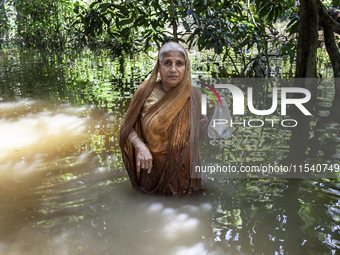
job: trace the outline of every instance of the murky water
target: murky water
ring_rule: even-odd
[[[123,117],[134,87],[147,76],[154,64],[142,59],[128,60],[123,75],[119,66],[103,55],[84,54],[77,57],[71,54],[59,55],[46,55],[33,52],[0,56],[0,255],[70,254],[259,254],[336,254],[340,247],[340,183],[339,179],[231,179],[207,177],[202,181],[206,192],[200,197],[181,199],[144,195],[132,189],[121,161],[118,140],[119,125]],[[339,98],[334,98],[334,91],[326,87],[318,86],[318,95],[313,104],[315,117],[306,121],[296,133],[277,129],[274,134],[264,130],[249,134],[241,129],[235,131],[236,140],[231,140],[224,144],[211,144],[226,155],[226,160],[235,159],[237,163],[258,158],[265,161],[288,160],[295,162],[325,162],[340,163],[340,129]],[[194,69],[194,76],[199,76],[202,71]]]

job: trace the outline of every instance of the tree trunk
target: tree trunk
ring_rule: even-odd
[[[170,14],[171,22],[173,29],[173,37],[175,42],[178,42],[177,28],[177,24],[175,19],[174,10],[173,0],[170,0]]]
[[[317,58],[318,27],[318,6],[319,8],[318,0],[300,0],[299,14],[300,20],[299,19],[298,38],[297,51],[296,68],[296,72],[295,74],[296,78],[316,78],[317,76],[316,66]]]
[[[124,57],[120,57],[119,59],[120,69],[119,68],[120,72],[120,73],[124,73],[125,69],[124,65],[125,61]]]
[[[328,55],[332,64],[335,81],[335,91],[336,95],[340,95],[340,78],[340,65],[340,53],[335,40],[333,30],[328,26],[326,22],[323,22],[324,36],[325,44]],[[340,23],[340,11],[334,8],[331,8],[328,12],[333,19],[337,22]],[[324,17],[323,20],[324,20],[328,17]]]
[[[338,34],[340,34],[340,23],[339,19],[340,17],[340,13],[338,9],[332,8],[329,10],[327,10],[325,6],[320,2],[319,3],[320,9],[320,13],[321,13],[320,17],[324,25],[325,25],[329,28],[334,32]]]
[[[334,73],[334,77],[336,78],[340,78],[340,54],[335,40],[333,31],[329,28],[326,26],[324,26],[324,38],[327,51],[331,61]]]

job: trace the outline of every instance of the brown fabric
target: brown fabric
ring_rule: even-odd
[[[157,78],[159,62],[157,61],[156,65],[149,79],[139,86],[131,102],[120,130],[120,145],[122,152],[125,165],[129,175],[132,186],[146,193],[173,194],[188,194],[201,189],[201,182],[200,175],[195,174],[194,178],[190,178],[190,157],[194,160],[195,164],[199,164],[199,155],[197,142],[199,133],[199,115],[200,111],[192,107],[200,107],[200,93],[198,89],[191,89],[191,71],[189,59],[187,53],[186,64],[186,68],[183,80],[167,94],[152,105],[142,118],[140,115],[141,110],[153,89]],[[153,157],[153,167],[151,173],[147,175],[147,171],[142,169],[139,176],[136,170],[136,151],[127,139],[132,127],[135,128],[139,136],[149,148]],[[193,128],[190,122],[194,123],[195,127]]]

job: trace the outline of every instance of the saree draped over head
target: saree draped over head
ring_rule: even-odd
[[[198,140],[199,136],[200,90],[191,87],[191,69],[187,51],[185,51],[187,56],[185,64],[186,68],[183,79],[179,84],[158,100],[152,92],[156,82],[159,65],[159,59],[157,62],[151,74],[150,78],[139,86],[133,97],[121,127],[120,134],[120,145],[122,152],[123,158],[131,183],[134,188],[150,194],[190,194],[201,189],[201,180],[200,175],[194,173],[194,169],[190,169],[190,165],[199,165],[199,161]],[[153,165],[151,173],[148,174],[146,168],[137,173],[136,160],[137,152],[127,138],[130,133],[132,127],[134,127],[142,141],[148,146],[153,158]]]

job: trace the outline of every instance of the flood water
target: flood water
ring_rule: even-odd
[[[142,82],[154,66],[148,58],[126,59],[125,71],[104,54],[83,53],[77,56],[70,54],[57,55],[34,52],[0,54],[0,254],[10,255],[127,254],[184,254],[338,254],[340,247],[340,180],[333,178],[296,178],[292,179],[252,178],[217,178],[206,175],[202,181],[205,191],[202,196],[184,199],[144,195],[132,189],[122,162],[118,142],[119,127],[135,87]],[[224,143],[211,143],[227,162],[251,162],[257,159],[266,162],[325,163],[340,164],[340,99],[334,96],[334,89],[320,85],[311,106],[313,117],[309,118],[294,131],[277,128],[273,131],[235,129],[233,138]],[[193,59],[193,73],[196,77],[203,73],[199,60]]]

